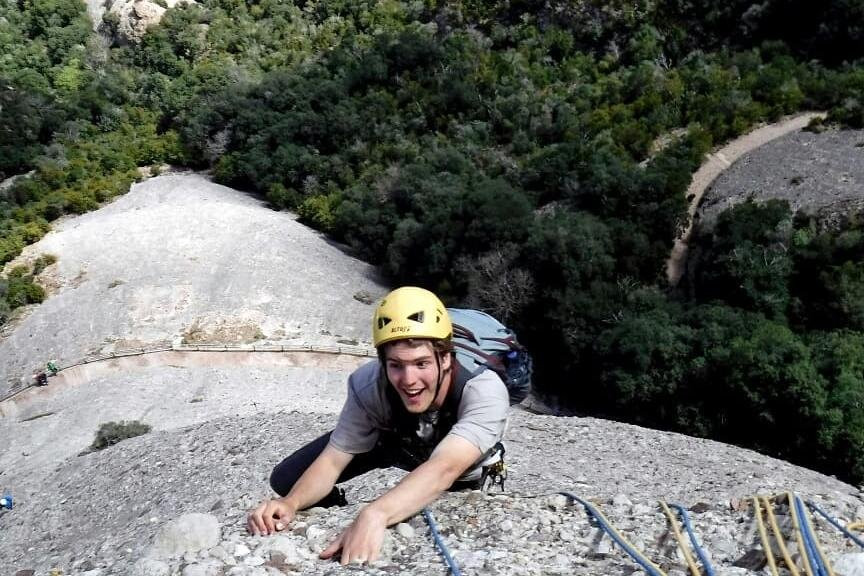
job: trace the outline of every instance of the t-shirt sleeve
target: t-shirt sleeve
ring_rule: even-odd
[[[348,393],[336,426],[330,436],[330,444],[335,448],[345,453],[356,454],[368,452],[373,449],[378,440],[380,424],[377,420],[375,414],[380,412],[380,407],[370,405],[376,403],[377,391],[378,361],[362,366],[349,377],[348,386]]]
[[[464,387],[456,422],[450,432],[469,441],[484,453],[502,439],[505,431],[509,406],[509,395],[506,387],[497,374],[490,370],[485,371],[468,381]]]

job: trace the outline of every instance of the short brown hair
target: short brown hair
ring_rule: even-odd
[[[399,343],[404,343],[413,348],[419,347],[427,343],[431,344],[433,351],[440,355],[452,354],[454,351],[454,346],[451,339],[408,338],[408,339],[395,340],[382,344],[378,349],[378,356],[383,361],[385,357],[386,349],[391,345]]]

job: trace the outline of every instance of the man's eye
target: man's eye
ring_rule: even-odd
[[[431,364],[427,361],[423,361],[416,363],[416,365],[419,368],[425,368],[429,366]]]

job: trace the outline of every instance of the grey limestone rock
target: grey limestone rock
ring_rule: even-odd
[[[132,576],[168,576],[171,572],[170,566],[166,563],[162,561],[150,558],[141,558],[133,565],[132,572]]]
[[[179,557],[188,552],[194,552],[215,546],[220,542],[220,530],[219,521],[211,514],[191,513],[182,516],[166,524],[157,534],[152,545],[148,551],[149,557],[157,559],[165,559]]]
[[[839,576],[864,576],[864,553],[846,553],[834,559],[833,566],[835,573]]]
[[[221,576],[223,572],[223,563],[215,559],[208,559],[195,564],[191,564],[184,567],[182,572],[182,576]]]
[[[409,524],[402,522],[395,527],[395,531],[402,537],[406,539],[412,539],[415,535],[415,531],[413,527]]]

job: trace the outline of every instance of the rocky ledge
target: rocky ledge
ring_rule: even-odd
[[[255,537],[245,533],[246,512],[270,494],[266,479],[273,464],[296,447],[330,429],[334,416],[290,413],[225,418],[177,430],[150,433],[103,450],[67,460],[37,486],[19,486],[14,510],[0,514],[0,574],[49,575],[54,568],[64,575],[221,576],[334,573],[359,570],[374,574],[446,574],[446,567],[420,515],[390,529],[381,559],[373,565],[343,567],[316,556],[356,515],[361,507],[398,481],[401,471],[385,470],[371,473],[347,483],[348,507],[307,510],[277,536]],[[724,444],[597,419],[539,416],[520,411],[513,414],[508,435],[508,480],[504,491],[447,493],[430,507],[446,544],[464,574],[541,574],[632,575],[642,570],[592,523],[582,507],[557,493],[563,489],[596,503],[620,532],[670,576],[688,573],[659,499],[688,507],[694,530],[719,575],[769,574],[750,498],[752,494],[777,495],[791,489],[844,522],[864,518],[864,500],[856,488],[803,468]],[[819,517],[813,517],[815,532],[838,576],[864,575],[859,548]],[[781,497],[774,507],[792,559],[801,564],[787,507]]]

